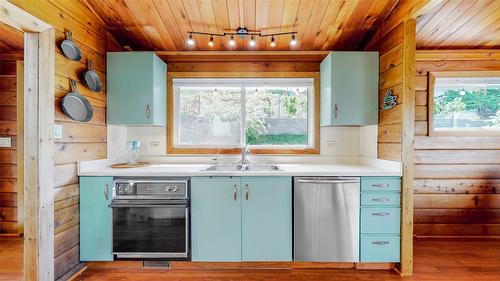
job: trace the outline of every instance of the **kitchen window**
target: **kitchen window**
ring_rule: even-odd
[[[500,134],[500,72],[496,71],[477,71],[473,72],[469,71],[461,72],[436,72],[430,73],[430,92],[429,107],[430,135],[483,135]]]
[[[175,78],[171,79],[173,96],[172,120],[169,120],[172,128],[169,149],[170,153],[215,153],[219,151],[226,153],[236,153],[245,145],[252,149],[252,153],[316,153],[315,106],[314,92],[315,77],[291,78],[185,78]]]

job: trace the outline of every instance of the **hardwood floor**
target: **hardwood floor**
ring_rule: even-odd
[[[22,280],[23,276],[22,272],[23,270],[23,238],[15,236],[0,236],[0,281],[13,281]]]
[[[395,271],[381,270],[324,269],[280,269],[272,270],[268,269],[212,270],[203,269],[197,270],[178,269],[174,270],[125,268],[115,269],[88,269],[75,279],[89,281],[99,280],[120,281],[135,280],[139,281],[166,280],[215,280],[219,281],[238,280],[264,280],[268,281],[287,280],[297,281],[302,280],[312,281],[329,280],[343,281],[356,280],[390,281],[395,280],[440,281],[461,281],[470,280],[479,281],[500,280],[500,240],[423,240],[417,239],[415,243],[415,273],[413,277],[407,278],[401,278]],[[0,281],[7,281],[22,280],[22,238],[6,237],[0,237]]]
[[[442,241],[430,240],[415,240],[415,273],[413,277],[407,278],[401,278],[395,271],[381,270],[324,269],[261,270],[244,269],[238,270],[188,270],[180,269],[172,270],[150,269],[87,269],[78,280],[106,280],[115,281],[135,280],[139,281],[162,280],[216,280],[220,281],[233,280],[264,280],[268,281],[283,280],[306,280],[310,281],[323,280],[334,280],[338,281],[347,280],[371,280],[375,281],[382,280],[386,281],[399,280],[440,281],[451,280],[455,281],[470,280],[482,281],[491,280],[500,281],[500,240],[463,241],[449,240]]]

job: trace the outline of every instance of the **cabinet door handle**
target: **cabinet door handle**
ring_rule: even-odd
[[[108,184],[105,185],[104,194],[106,201],[109,201],[109,192],[108,188],[109,188]]]
[[[334,118],[337,119],[338,117],[339,110],[338,108],[338,104],[335,104],[334,107]]]
[[[388,187],[391,185],[387,184],[372,184],[372,187]]]
[[[246,184],[245,193],[245,199],[248,200],[249,198],[249,191],[248,184]]]
[[[372,198],[372,201],[377,202],[386,202],[390,201],[389,198]]]
[[[373,216],[386,216],[391,215],[387,212],[379,212],[375,213],[372,213]]]
[[[386,245],[390,243],[387,241],[373,241],[372,244],[379,245]]]
[[[148,119],[150,118],[150,106],[151,105],[147,104],[145,110],[145,114]]]
[[[237,201],[237,185],[234,185],[233,192],[233,200],[236,201]]]

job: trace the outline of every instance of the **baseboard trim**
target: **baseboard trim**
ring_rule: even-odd
[[[86,266],[85,263],[80,263],[68,272],[57,279],[55,280],[58,281],[69,281],[78,280],[77,278],[86,270]]]
[[[499,240],[500,236],[426,236],[414,235],[414,239],[417,240],[466,240],[464,241],[471,240],[469,241],[476,240]]]

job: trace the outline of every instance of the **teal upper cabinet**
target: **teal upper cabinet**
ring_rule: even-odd
[[[241,178],[221,177],[193,177],[191,181],[191,213],[192,261],[241,261],[241,199],[239,195],[241,194]]]
[[[166,73],[167,69],[166,65],[157,55],[152,52],[111,52],[107,54],[107,123],[111,125],[166,126]]]
[[[112,248],[112,211],[109,205],[111,201],[113,177],[80,177],[80,261],[113,261]]]
[[[242,184],[242,261],[292,261],[292,206],[291,177],[243,177]]]
[[[378,52],[330,52],[328,56],[324,59],[320,66],[321,100],[321,105],[320,122],[321,126],[340,125],[351,125],[355,126],[368,125],[376,125],[378,122],[378,82],[379,70],[378,63],[379,59]]]

